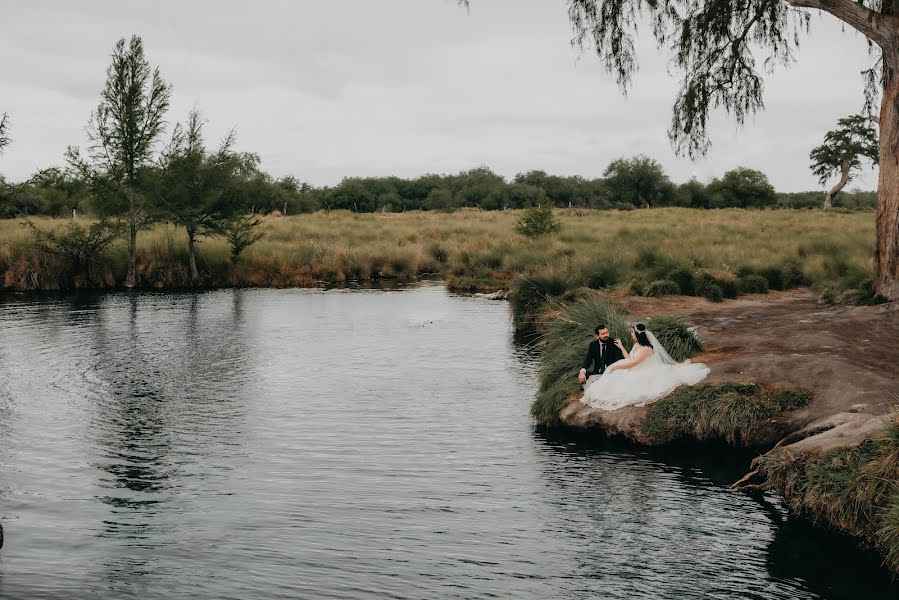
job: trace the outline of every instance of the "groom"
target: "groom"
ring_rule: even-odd
[[[583,385],[587,383],[588,377],[604,373],[605,369],[613,363],[624,358],[622,352],[615,345],[610,337],[609,332],[605,324],[600,324],[595,329],[596,339],[589,344],[586,356],[579,374],[579,382]]]

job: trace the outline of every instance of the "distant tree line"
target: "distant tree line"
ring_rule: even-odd
[[[528,208],[548,201],[559,208],[629,209],[674,206],[696,208],[821,208],[822,191],[788,193],[776,192],[765,174],[757,170],[739,167],[705,184],[695,179],[678,184],[671,181],[658,162],[643,156],[613,161],[604,172],[604,177],[593,179],[576,176],[559,176],[536,170],[520,174],[508,181],[485,166],[451,175],[430,174],[408,179],[392,176],[386,177],[346,178],[336,186],[314,187],[291,176],[275,178],[261,170],[255,155],[243,155],[246,160],[241,184],[246,212],[260,214],[279,213],[294,214],[328,210],[345,210],[362,213],[419,210],[451,211],[465,207],[495,210]],[[97,203],[90,186],[76,172],[54,168],[38,173],[25,183],[13,186],[0,184],[0,216],[5,218],[26,215],[71,216],[73,210],[97,214]],[[835,207],[853,210],[872,210],[876,203],[876,193],[868,191],[844,192],[832,199]],[[147,174],[165,180],[162,165],[151,165]],[[161,195],[148,204],[161,206],[165,203]]]

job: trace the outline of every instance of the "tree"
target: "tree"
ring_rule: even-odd
[[[649,207],[662,205],[670,203],[673,191],[673,186],[660,163],[644,155],[639,155],[630,159],[620,158],[609,164],[604,173],[610,198],[613,202]]]
[[[825,185],[828,178],[839,173],[840,179],[832,189],[825,193],[823,209],[831,209],[835,197],[861,169],[863,159],[867,159],[877,165],[879,154],[877,135],[869,117],[862,115],[853,115],[838,120],[838,128],[826,133],[823,144],[813,149],[810,154],[812,172],[819,176],[820,185]]]
[[[376,197],[369,188],[365,185],[364,180],[357,178],[344,178],[338,186],[333,189],[330,196],[331,206],[336,209],[340,209],[349,210],[355,212],[374,212],[376,209]]]
[[[231,255],[232,263],[236,264],[242,252],[262,238],[265,234],[257,229],[261,224],[260,219],[251,214],[249,215],[236,215],[229,219],[224,228],[223,233],[231,248]]]
[[[8,114],[4,113],[0,116],[0,153],[1,155],[4,149],[11,141],[8,136],[9,120]]]
[[[553,204],[549,201],[543,189],[533,185],[522,183],[512,183],[495,189],[482,203],[482,208],[489,210],[498,210],[527,208],[547,203],[551,208]]]
[[[60,256],[71,261],[73,274],[86,276],[89,284],[93,274],[94,261],[123,235],[122,224],[102,220],[87,226],[83,226],[71,220],[64,229],[58,230],[49,229],[45,230],[38,227],[31,221],[26,219],[25,223],[31,229],[38,246],[48,253]]]
[[[149,224],[152,219],[146,187],[147,179],[151,174],[156,145],[165,128],[165,115],[168,110],[171,88],[162,78],[158,68],[152,70],[145,56],[141,37],[133,36],[127,44],[125,38],[120,39],[114,49],[100,103],[92,114],[87,129],[89,143],[85,157],[78,148],[69,148],[68,157],[70,163],[91,186],[99,214],[121,218],[127,223],[129,260],[125,287],[137,286],[137,271],[136,252],[138,232]]]
[[[206,148],[203,133],[205,122],[198,110],[194,109],[189,114],[185,126],[179,124],[174,128],[171,142],[163,154],[162,164],[161,201],[160,206],[163,216],[172,223],[185,228],[188,238],[188,252],[191,284],[199,277],[196,261],[196,246],[199,237],[223,232],[226,220],[241,207],[242,194],[237,189],[239,175],[242,166],[240,156],[232,151],[235,136],[233,131],[228,134],[214,153],[209,153]]]
[[[454,211],[459,207],[459,203],[452,193],[452,192],[444,188],[433,188],[423,202],[423,208],[427,210],[438,210],[449,213]]]
[[[732,207],[747,208],[761,208],[773,205],[777,200],[776,192],[765,174],[757,170],[744,167],[739,167],[725,173],[721,179],[715,179],[708,185],[707,192],[711,197],[710,206],[714,208]]]
[[[692,208],[709,208],[711,201],[710,194],[707,186],[700,182],[695,178],[691,178],[691,180],[678,186],[676,193],[676,203],[680,206]]]
[[[553,206],[549,201],[544,201],[526,210],[517,223],[515,228],[518,233],[530,239],[556,232],[560,229],[560,224],[555,217],[553,213]]]
[[[876,63],[866,70],[866,107],[872,108],[880,97],[879,133],[880,161],[876,218],[875,281],[877,292],[892,300],[899,300],[899,3],[894,0],[680,0],[567,0],[569,17],[574,31],[574,44],[582,49],[589,44],[626,91],[638,66],[635,36],[642,29],[655,37],[659,48],[671,49],[670,69],[681,74],[680,88],[674,103],[669,136],[677,150],[692,155],[705,154],[709,147],[707,128],[711,111],[723,108],[740,124],[763,107],[763,69],[793,63],[802,35],[811,30],[811,14],[800,9],[817,9],[827,13],[866,36],[876,57]],[[468,5],[470,0],[459,0],[460,4]]]
[[[533,170],[515,176],[513,183],[521,183],[541,188],[556,207],[566,207],[575,202],[578,189],[583,182],[581,177],[566,177],[550,175],[541,170]]]
[[[459,187],[456,196],[460,199],[462,206],[484,208],[483,204],[491,195],[495,191],[502,188],[505,184],[504,178],[494,172],[488,167],[483,165],[459,174],[457,179],[459,183]]]

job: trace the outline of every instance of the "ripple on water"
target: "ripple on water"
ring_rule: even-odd
[[[0,558],[0,598],[248,598],[455,598],[856,598],[894,598],[896,593],[868,557],[791,519],[770,499],[761,502],[725,491],[741,465],[705,455],[572,443],[533,431],[526,412],[535,386],[536,351],[513,340],[505,304],[451,296],[440,285],[399,292],[244,290],[189,294],[117,294],[56,300],[0,302],[0,515],[6,523],[7,543]],[[840,573],[851,568],[871,589],[846,588]]]

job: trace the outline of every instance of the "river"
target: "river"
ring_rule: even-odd
[[[505,303],[451,295],[438,283],[396,290],[225,290],[194,294],[116,294],[0,300],[0,514],[7,536],[0,554],[0,599],[61,598],[640,598],[875,599],[899,596],[875,557],[855,549],[851,542],[788,517],[774,497],[758,500],[726,490],[749,460],[726,452],[653,450],[561,438],[534,430],[527,413],[536,385],[537,353],[514,339]]]

